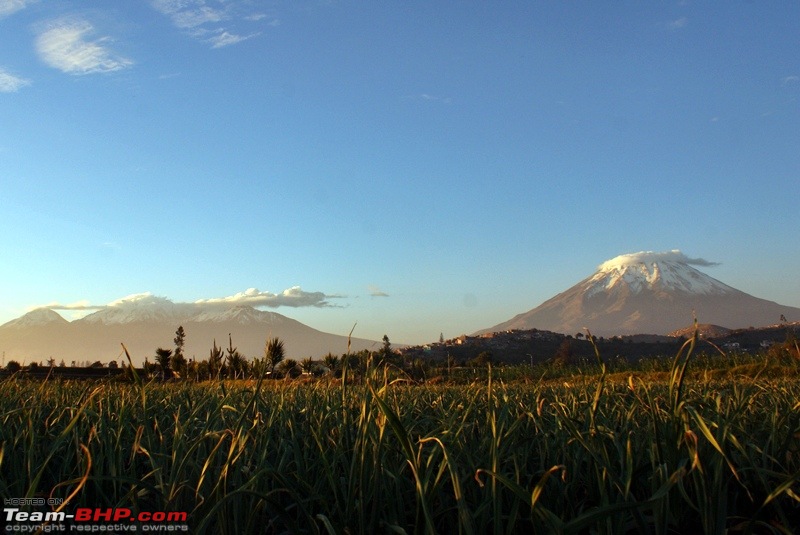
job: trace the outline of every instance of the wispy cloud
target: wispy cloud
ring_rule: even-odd
[[[667,29],[674,31],[679,30],[687,26],[689,20],[685,17],[682,17],[671,21],[666,24]]]
[[[783,78],[782,77],[781,84],[784,86],[800,83],[800,76],[795,75],[791,75]]]
[[[18,11],[24,9],[28,5],[33,3],[37,0],[0,0],[0,19],[10,15]]]
[[[244,16],[243,19],[247,21],[253,22],[257,22],[268,18],[270,19],[267,23],[268,26],[275,27],[279,26],[281,23],[280,19],[272,17],[265,13],[256,13]]]
[[[211,23],[216,23],[220,22],[226,18],[224,12],[205,6],[192,9],[181,10],[169,13],[175,25],[180,28],[195,28],[204,24]]]
[[[58,302],[51,302],[46,304],[33,307],[30,307],[31,310],[39,308],[46,308],[54,310],[75,311],[99,310],[105,308],[107,305],[91,305],[89,301],[85,300],[81,300],[73,303],[66,304],[62,304]]]
[[[232,45],[257,36],[260,33],[255,33],[245,36],[233,34],[226,31],[225,30],[207,40],[212,44],[212,48],[220,48]]]
[[[718,262],[711,261],[701,258],[692,258],[684,256],[684,261],[686,264],[707,267],[711,267],[718,266],[721,264]]]
[[[415,95],[407,95],[401,98],[408,100],[426,102],[432,102],[450,105],[452,103],[452,99],[448,97],[439,96],[426,93],[423,93]]]
[[[603,269],[603,266],[618,265],[627,265],[637,263],[649,263],[657,261],[664,261],[708,267],[719,266],[718,262],[709,261],[703,258],[693,258],[686,256],[681,250],[674,249],[669,251],[663,252],[644,251],[621,255],[600,265],[598,269]]]
[[[374,285],[370,285],[368,288],[370,296],[375,297],[389,297],[389,294],[384,292],[378,287]]]
[[[24,87],[30,85],[30,81],[12,74],[0,67],[0,93],[10,93],[15,92]]]
[[[121,70],[129,67],[133,64],[131,60],[115,54],[108,46],[111,41],[110,37],[101,37],[94,40],[88,40],[94,32],[93,25],[83,20],[63,19],[50,24],[48,28],[41,32],[36,39],[36,50],[42,60],[50,66],[68,74],[79,75],[98,73],[106,73]]]
[[[260,35],[260,32],[241,33],[224,26],[234,24],[238,20],[250,23],[259,22],[269,17],[263,13],[249,13],[242,15],[243,10],[248,9],[249,4],[235,1],[215,0],[152,0],[151,5],[159,12],[169,17],[175,26],[195,38],[210,44],[212,48],[221,48],[233,45]],[[267,25],[273,25],[278,19],[273,19]]]

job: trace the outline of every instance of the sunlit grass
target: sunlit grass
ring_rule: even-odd
[[[268,381],[148,384],[61,382],[42,383],[13,379],[0,383],[0,495],[14,497],[72,497],[67,507],[129,507],[135,510],[186,510],[194,533],[373,533],[377,532],[542,533],[792,533],[800,523],[800,389],[795,367],[783,366],[777,375],[764,364],[744,363],[751,368],[693,368],[690,345],[658,372],[601,370],[602,361],[586,365],[583,375],[508,382],[491,373],[469,384],[415,385],[393,379],[383,370],[371,369],[362,383],[320,380],[316,382]]]

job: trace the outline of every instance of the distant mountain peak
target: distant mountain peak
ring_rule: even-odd
[[[165,298],[154,296],[149,293],[133,295],[114,301],[98,311],[87,316],[78,321],[89,323],[116,324],[168,322],[180,322],[191,316],[194,312],[194,308],[191,304],[181,303],[177,304]]]
[[[631,293],[636,294],[646,290],[660,290],[702,295],[723,294],[737,291],[731,287],[695,269],[692,265],[711,266],[715,264],[702,259],[693,259],[685,256],[679,249],[661,253],[649,251],[620,255],[599,265],[596,273],[587,280],[585,290],[587,299],[598,293],[624,288]]]
[[[4,326],[18,328],[44,326],[54,324],[67,324],[69,322],[56,312],[48,308],[37,308],[20,317],[5,324]]]
[[[160,347],[169,347],[178,326],[184,326],[186,340],[185,353],[188,358],[202,359],[216,343],[231,340],[242,354],[249,357],[262,355],[267,337],[277,337],[284,341],[288,357],[297,358],[311,356],[318,357],[350,348],[354,351],[371,348],[376,345],[376,341],[323,332],[276,312],[259,310],[249,305],[229,303],[175,303],[167,299],[146,294],[137,294],[116,301],[85,317],[69,322],[51,309],[37,309],[0,327],[0,349],[8,359],[44,360],[52,357],[66,361],[87,359],[105,361],[122,358],[119,343],[123,343],[137,365]]]
[[[271,312],[261,311],[254,308],[248,305],[218,306],[198,306],[197,313],[190,318],[189,321],[196,322],[212,322],[216,323],[229,322],[234,322],[243,325],[248,325],[267,322],[272,323],[282,316]]]
[[[717,264],[700,258],[689,258],[679,250],[663,252],[645,251],[621,255],[600,264],[595,273],[529,311],[477,333],[494,332],[512,329],[541,329],[564,333],[582,332],[587,327],[595,335],[664,334],[691,324],[695,316],[699,321],[734,328],[773,324],[782,315],[793,320],[800,317],[800,309],[781,305],[752,296],[731,287],[698,270],[694,266],[709,267]]]
[[[192,322],[198,323],[207,322],[215,323],[234,322],[243,325],[262,323],[274,323],[283,316],[272,312],[261,311],[251,306],[242,304],[208,303],[175,303],[167,299],[146,293],[133,295],[116,301],[78,321],[89,323],[99,323],[107,325],[142,323],[169,323],[176,324]]]

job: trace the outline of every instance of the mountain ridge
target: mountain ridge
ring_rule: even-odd
[[[128,306],[117,303],[109,305],[98,311],[70,322],[49,308],[38,308],[0,326],[0,348],[6,360],[30,361],[63,360],[68,364],[72,361],[100,361],[104,363],[123,359],[121,343],[125,344],[136,364],[141,365],[145,358],[153,359],[157,347],[172,348],[176,329],[182,325],[187,335],[184,353],[188,358],[205,359],[214,343],[218,346],[227,346],[230,338],[241,353],[248,357],[262,357],[267,337],[277,337],[283,340],[288,358],[321,357],[328,353],[341,354],[347,350],[349,337],[320,331],[298,321],[274,312],[262,311],[248,305],[216,304],[176,304],[158,297],[148,306],[143,302]],[[352,352],[377,347],[380,342],[353,337],[349,342]]]

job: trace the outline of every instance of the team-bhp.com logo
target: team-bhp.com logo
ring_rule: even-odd
[[[188,532],[188,513],[180,511],[144,511],[136,512],[128,508],[94,508],[80,507],[73,513],[57,510],[53,511],[22,510],[35,506],[45,506],[44,500],[40,503],[30,503],[29,499],[24,504],[14,501],[12,506],[6,498],[3,513],[4,532],[9,533],[91,532],[99,533]]]

